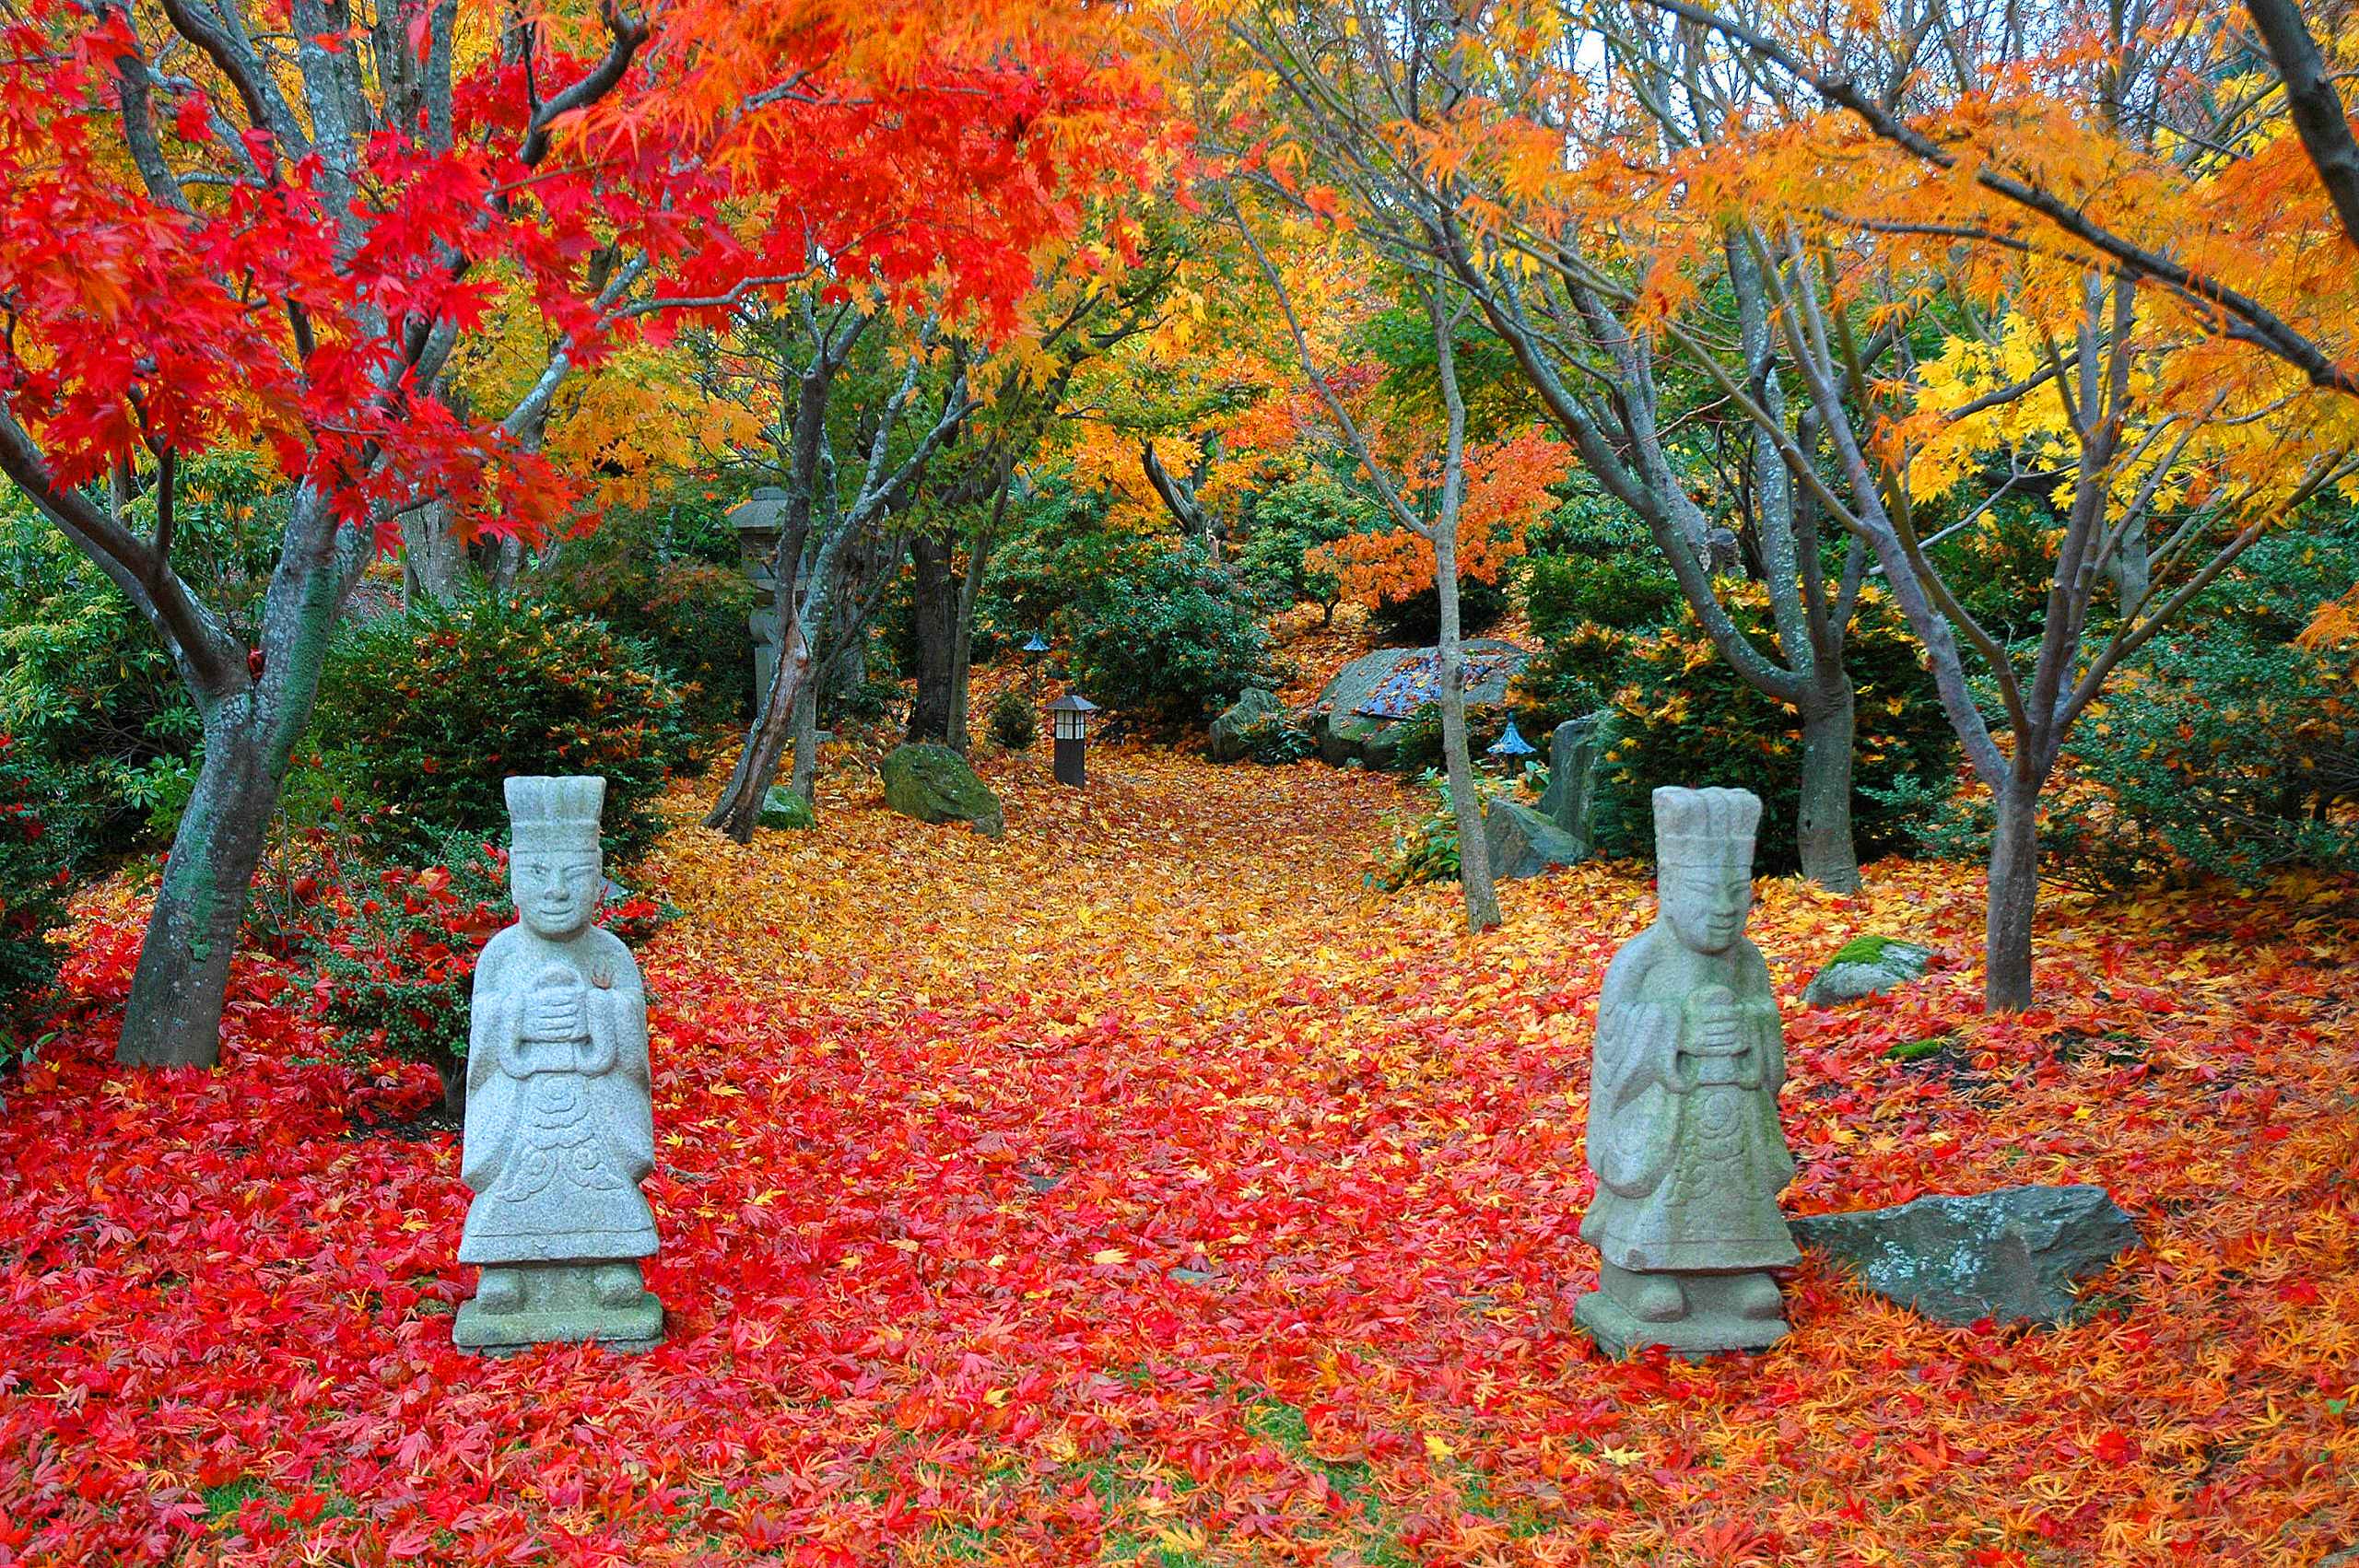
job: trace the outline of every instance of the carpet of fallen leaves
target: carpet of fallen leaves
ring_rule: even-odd
[[[826,779],[822,828],[737,848],[691,826],[672,833],[650,874],[686,915],[650,944],[663,1250],[650,1276],[672,1311],[669,1342],[638,1358],[573,1348],[480,1362],[450,1348],[449,1316],[473,1282],[453,1258],[466,1199],[424,1069],[348,1059],[266,965],[241,967],[222,1071],[128,1076],[105,1064],[135,938],[128,907],[98,901],[72,974],[85,1010],[0,1114],[0,1563],[758,1562],[2311,1564],[2359,1538],[2359,918],[2347,887],[2105,902],[2058,895],[2041,934],[2042,1009],[2001,1021],[1978,1014],[1978,877],[1954,866],[1885,862],[1852,899],[1766,882],[1755,927],[1787,1000],[1796,1211],[2030,1181],[2099,1181],[2139,1215],[2149,1245],[2090,1283],[2075,1322],[2049,1330],[1943,1329],[1805,1264],[1791,1287],[1792,1337],[1760,1359],[1606,1363],[1569,1319],[1595,1260],[1578,1242],[1587,1047],[1602,966],[1650,904],[1636,868],[1588,866],[1508,888],[1505,930],[1466,938],[1446,888],[1382,899],[1361,883],[1402,787],[1314,767],[1218,770],[1166,751],[1098,752],[1086,793],[1058,790],[1039,755],[987,761],[1012,827],[1001,843],[888,816],[869,775]],[[1929,942],[1942,956],[1916,988],[1846,1010],[1805,1010],[1799,993],[1817,959],[1868,930]],[[1887,1061],[1892,1046],[1939,1039],[1920,1060]]]

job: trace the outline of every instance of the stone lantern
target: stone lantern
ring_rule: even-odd
[[[782,528],[787,495],[781,487],[765,486],[756,489],[748,499],[726,514],[739,539],[742,567],[758,592],[747,617],[755,666],[755,701],[757,710],[766,698],[776,667],[781,640],[776,600],[777,585],[773,568]]]
[[[1097,706],[1076,694],[1069,693],[1049,704],[1053,733],[1052,774],[1059,782],[1078,789],[1086,786],[1085,755],[1089,715],[1099,710]]]

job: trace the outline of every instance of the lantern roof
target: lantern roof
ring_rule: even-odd
[[[1055,712],[1090,713],[1099,711],[1099,707],[1075,693],[1069,692],[1048,704],[1049,711]]]
[[[1537,749],[1521,736],[1511,717],[1502,733],[1487,750],[1488,755],[1501,756],[1519,756],[1537,755]]]

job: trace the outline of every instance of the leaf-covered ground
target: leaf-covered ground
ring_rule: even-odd
[[[737,847],[683,827],[654,868],[686,917],[650,945],[661,1171],[649,1184],[666,1242],[650,1277],[673,1313],[668,1344],[636,1359],[576,1349],[479,1362],[449,1347],[449,1314],[473,1282],[452,1260],[464,1207],[452,1135],[417,1124],[433,1092],[422,1069],[349,1064],[267,968],[242,970],[227,1067],[214,1076],[123,1076],[103,1064],[135,936],[122,908],[100,908],[74,971],[87,1018],[8,1093],[0,1125],[0,1564],[131,1562],[2118,1563],[2311,1563],[2359,1538],[2359,952],[2347,889],[2113,904],[2059,896],[2042,935],[2044,1010],[1999,1023],[1978,1016],[1978,877],[1952,866],[1882,864],[1855,900],[1767,882],[1754,926],[1786,997],[1798,1211],[2034,1180],[2096,1180],[2139,1214],[2151,1246],[2093,1282],[2078,1321],[2050,1331],[1942,1330],[1806,1266],[1791,1290],[1792,1338],[1761,1359],[1617,1365],[1597,1360],[1569,1318],[1594,1259],[1579,1243],[1586,1052],[1602,965],[1647,917],[1647,884],[1631,867],[1590,867],[1508,889],[1505,930],[1464,939],[1446,889],[1381,900],[1359,880],[1404,797],[1389,782],[1309,767],[1218,770],[1164,752],[1100,751],[1086,794],[1057,790],[1039,756],[991,763],[1012,827],[1003,843],[887,816],[865,778],[830,780],[822,830]],[[1806,1011],[1798,994],[1817,958],[1869,930],[1928,941],[1943,957],[1915,989],[1848,1010]]]

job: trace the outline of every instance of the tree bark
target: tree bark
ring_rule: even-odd
[[[1995,798],[1996,822],[1989,852],[1986,931],[1986,1008],[1991,1012],[2018,1012],[2029,1007],[2033,999],[2033,924],[2037,899],[2039,851],[2036,823],[2037,790],[2013,779]]]
[[[1477,932],[1500,925],[1502,919],[1485,836],[1482,805],[1470,756],[1465,715],[1464,668],[1454,540],[1444,528],[1434,541],[1439,616],[1438,654],[1444,762],[1458,833],[1461,884],[1469,930]]]
[[[217,1061],[230,965],[238,948],[250,886],[261,857],[287,763],[285,750],[274,757],[266,726],[254,712],[262,695],[257,691],[216,706],[206,723],[204,757],[195,787],[174,837],[141,948],[115,1059],[129,1065],[212,1067]]]
[[[1852,831],[1855,702],[1848,679],[1837,664],[1821,672],[1814,686],[1835,688],[1810,692],[1802,715],[1802,745],[1796,832],[1801,868],[1805,876],[1832,891],[1849,893],[1860,886],[1859,861]]]
[[[959,748],[963,754],[971,734],[971,654],[976,609],[995,534],[995,527],[1005,503],[1006,486],[1003,486],[993,513],[993,527],[983,530],[970,547],[967,569],[959,585],[953,633],[951,686],[951,732],[959,739]]]
[[[818,703],[821,682],[806,680],[795,697],[792,729],[792,758],[789,785],[791,790],[808,804],[815,804],[818,743]]]
[[[790,738],[795,708],[810,675],[810,651],[791,600],[792,568],[782,567],[789,573],[780,589],[781,647],[770,687],[751,728],[731,777],[703,824],[741,844],[750,844],[765,794],[774,781]]]
[[[448,497],[440,497],[404,515],[402,525],[404,546],[404,608],[414,611],[428,603],[449,603],[455,599],[464,578],[467,559],[465,548],[450,526],[452,507]]]
[[[958,591],[952,569],[954,542],[945,534],[923,531],[910,536],[910,550],[913,568],[912,616],[916,658],[915,692],[905,738],[910,743],[930,742],[946,744],[964,755],[968,739],[963,730],[955,728]]]

